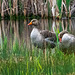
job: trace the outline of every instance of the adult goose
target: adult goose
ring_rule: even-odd
[[[33,43],[34,45],[35,46],[39,48],[45,48],[45,45],[47,47],[48,46],[52,48],[53,48],[57,45],[55,43],[57,39],[56,38],[56,34],[53,32],[46,30],[41,30],[36,27],[41,24],[39,22],[37,19],[32,19],[30,23],[28,25],[30,26],[31,24],[33,28],[30,35],[32,45]]]
[[[66,54],[66,52],[69,53],[75,52],[75,36],[71,34],[70,35],[68,31],[63,31],[61,32],[60,32],[58,36],[60,42],[59,45],[60,50],[61,48]]]

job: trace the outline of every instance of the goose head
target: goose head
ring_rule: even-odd
[[[63,31],[61,32],[60,32],[58,36],[60,43],[62,42],[62,38],[64,34],[68,33],[68,31]]]
[[[30,23],[27,25],[31,25],[36,26],[40,23],[39,22],[37,19],[32,19]]]

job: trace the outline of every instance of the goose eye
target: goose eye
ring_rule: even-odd
[[[31,21],[34,22],[35,22],[35,20]]]

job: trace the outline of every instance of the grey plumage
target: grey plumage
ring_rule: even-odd
[[[37,26],[39,23],[40,22],[36,19],[32,19],[34,20],[31,20],[33,27],[33,29],[30,35],[31,41],[33,45],[34,43],[34,46],[36,46],[40,48],[45,48],[45,47],[49,46],[49,47],[53,48],[57,45],[55,43],[57,39],[56,38],[56,34],[53,32],[46,30],[39,30],[37,27]],[[46,43],[46,46],[45,45]]]

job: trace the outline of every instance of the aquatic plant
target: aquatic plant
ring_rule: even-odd
[[[59,11],[60,14],[61,12],[61,10],[62,0],[57,0],[57,4]]]
[[[62,0],[44,0],[40,1],[34,0],[36,1],[32,0],[29,2],[22,0],[14,0],[16,1],[12,0],[8,0],[8,1],[1,0],[0,3],[0,8],[1,12],[0,12],[2,17],[5,18],[3,17],[8,17],[5,15],[9,15],[11,19],[11,16],[16,15],[14,16],[19,16],[20,15],[26,17],[30,17],[28,16],[32,14],[33,15],[38,15],[36,16],[40,15],[42,18],[47,17],[58,16],[58,13],[60,17],[61,15],[63,12],[63,10],[61,13],[61,9],[63,9],[62,5],[63,7],[63,2],[64,2],[65,6],[66,9],[69,10],[70,2],[70,0],[63,1],[62,3]],[[56,13],[57,10],[57,15],[55,15]],[[65,11],[66,13],[66,10]],[[54,15],[51,15],[52,14]]]
[[[68,12],[69,12],[70,0],[66,0],[66,5]]]
[[[48,15],[50,18],[51,14],[51,10],[49,0],[48,2]]]
[[[46,49],[46,59],[45,57],[45,53],[44,55],[43,50],[36,48],[35,48],[31,50],[29,50],[26,46],[24,42],[19,46],[18,41],[15,41],[14,46],[13,44],[13,48],[9,49],[7,45],[7,38],[5,38],[3,43],[4,43],[2,47],[4,48],[1,49],[0,47],[0,74],[3,75],[64,75],[71,74],[69,75],[75,74],[75,65],[74,61],[75,63],[75,58],[74,53],[69,55],[65,54],[65,56],[63,52],[59,50],[60,49],[56,47],[54,50],[56,51],[53,53],[52,52],[53,49]],[[9,57],[4,57],[7,56]]]

